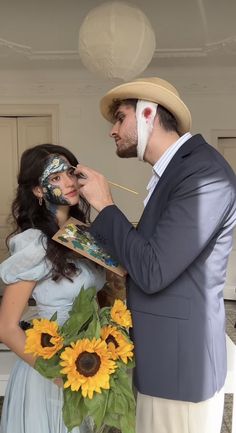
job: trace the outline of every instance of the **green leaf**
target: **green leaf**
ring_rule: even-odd
[[[60,370],[61,370],[61,366],[59,364],[59,357],[58,355],[54,355],[51,359],[45,359],[39,356],[36,360],[34,367],[40,374],[49,379],[51,379],[62,376],[61,375]]]
[[[93,318],[84,334],[84,338],[90,338],[88,339],[96,338],[96,339],[100,338],[100,334],[101,328],[100,323],[97,317],[97,315],[94,315]]]
[[[65,345],[75,340],[81,331],[86,330],[89,324],[92,319],[94,313],[96,313],[98,307],[96,301],[94,301],[96,293],[96,289],[91,287],[85,291],[83,287],[79,294],[75,299],[71,310],[69,313],[69,317],[61,328],[61,332],[65,339]]]
[[[84,400],[85,405],[88,410],[88,415],[90,415],[93,419],[95,423],[98,428],[102,425],[104,417],[106,412],[108,399],[109,397],[109,390],[104,390],[100,393],[94,393],[93,397],[92,399],[86,398]]]
[[[110,324],[110,313],[111,307],[103,307],[99,312],[100,322],[102,327],[106,326],[106,325]]]
[[[85,313],[79,314],[78,313],[70,317],[67,321],[63,326],[61,332],[63,336],[64,340],[64,346],[65,346],[69,345],[72,341],[76,341],[78,339],[82,338],[81,334],[84,326],[85,326],[86,330],[88,326],[93,317],[91,312],[88,317],[85,317]]]
[[[85,290],[84,287],[82,287],[79,294],[75,299],[73,303],[72,308],[70,312],[70,314],[76,313],[80,313],[82,311],[87,309],[89,305],[91,305],[92,300],[96,297],[96,289],[95,287],[91,287]]]
[[[116,372],[111,378],[110,385],[111,387],[109,396],[108,407],[104,421],[106,423],[109,425],[115,425],[119,424],[119,429],[124,433],[135,433],[135,399],[133,394],[131,380],[131,376],[127,374],[125,368],[122,368],[120,363],[120,368],[116,370]],[[114,413],[118,416],[114,419],[113,413]],[[115,422],[117,424],[111,424]]]
[[[134,395],[132,390],[131,375],[127,374],[127,373],[124,368],[119,368],[121,369],[117,369],[115,374],[114,377],[115,385],[114,385],[117,390],[118,393],[118,389],[120,393],[121,393],[128,399],[131,401],[135,401],[134,399]]]
[[[107,408],[104,419],[104,424],[108,425],[112,427],[115,427],[120,430],[120,416],[119,414],[115,412],[115,402],[116,396],[114,390],[110,390],[107,404]]]
[[[126,365],[126,368],[129,369],[131,369],[135,367],[135,361],[134,356],[130,361],[129,359]]]
[[[128,407],[127,402],[123,395],[118,393],[117,395],[116,393],[115,406],[115,412],[120,414],[125,415],[128,410]]]
[[[74,427],[79,426],[80,426],[83,421],[87,415],[87,409],[84,403],[84,399],[82,396],[80,391],[77,392],[73,391],[69,388],[65,389],[64,388],[63,397],[64,395],[63,414],[63,419],[65,424],[69,431],[71,431]]]
[[[57,312],[55,312],[50,319],[50,321],[56,321],[57,319]]]
[[[108,426],[118,428],[116,429],[120,430],[120,417],[116,414],[114,412],[110,412],[108,413],[107,413],[104,419],[104,423]]]
[[[122,417],[121,416],[120,423],[120,429],[122,432],[123,433],[135,433],[135,413],[131,411],[129,411],[126,416]]]

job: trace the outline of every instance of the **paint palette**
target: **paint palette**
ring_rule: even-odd
[[[93,261],[115,273],[121,276],[126,276],[126,270],[99,245],[89,231],[89,226],[78,220],[72,217],[70,217],[63,226],[52,238],[54,240],[60,243],[81,255]]]

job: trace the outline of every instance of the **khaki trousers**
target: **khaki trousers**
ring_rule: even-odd
[[[196,403],[182,401],[170,400],[157,397],[152,397],[138,393],[137,398],[136,431],[136,433],[220,433],[223,415],[224,405],[224,390],[222,389],[219,393],[215,394],[211,399],[202,402]]]

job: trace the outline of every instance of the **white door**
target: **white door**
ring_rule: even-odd
[[[52,124],[50,115],[43,117],[17,117],[18,142],[18,146],[19,158],[23,151],[28,148],[37,144],[48,143],[52,143]]]
[[[6,221],[10,211],[10,207],[15,189],[16,185],[16,175],[18,168],[17,141],[17,123],[16,118],[0,118],[0,147],[1,151],[0,166],[0,195],[1,199],[0,214],[0,262],[6,256],[7,252],[5,241],[7,233],[9,233],[9,226]]]
[[[229,258],[229,262],[227,272],[227,278],[225,287],[224,292],[224,298],[229,299],[236,300],[236,228],[234,231],[234,237],[233,248]],[[218,140],[218,148],[225,158],[229,163],[236,173],[236,137],[219,137]]]
[[[45,117],[0,117],[0,148],[1,152],[0,165],[0,196],[1,200],[0,213],[0,262],[7,257],[8,253],[5,243],[6,235],[12,230],[7,220],[10,213],[10,209],[11,203],[15,194],[17,173],[18,171],[20,158],[22,153],[25,149],[40,143],[52,143],[52,135],[51,116]],[[0,295],[1,293],[1,282],[0,284]]]

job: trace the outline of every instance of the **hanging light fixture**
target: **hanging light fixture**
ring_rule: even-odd
[[[100,75],[106,78],[113,79],[118,78],[126,81],[138,75],[144,71],[152,59],[155,49],[155,34],[148,19],[140,9],[128,3],[117,1],[108,1],[91,10],[85,18],[80,28],[79,35],[79,54],[82,62],[87,69]]]

